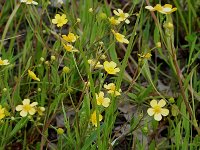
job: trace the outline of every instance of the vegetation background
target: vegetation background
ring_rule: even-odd
[[[0,124],[0,149],[67,149],[71,150],[76,149],[88,150],[95,149],[113,149],[118,150],[141,149],[157,149],[196,150],[200,148],[200,131],[199,127],[200,115],[199,103],[200,99],[200,70],[199,66],[200,58],[200,0],[168,0],[164,1],[158,0],[67,0],[62,4],[55,1],[43,0],[37,0],[38,5],[23,3],[17,0],[0,0],[0,53],[1,59],[10,61],[8,65],[0,65],[0,116],[2,115]],[[169,115],[163,117],[161,121],[157,121],[147,113],[147,109],[151,107],[150,103],[153,99],[157,100],[164,99],[167,103],[165,108],[169,110]],[[16,107],[22,104],[23,99],[28,99],[32,102],[38,102],[37,113],[22,118]],[[174,12],[168,15],[145,9],[146,5],[167,4],[167,3],[178,9]],[[129,14],[130,24],[122,22],[114,27],[108,19],[116,15],[112,11],[120,9]],[[68,52],[63,45],[62,35],[67,35],[70,31],[79,37],[72,45],[80,52]],[[114,75],[108,73],[103,69],[95,69],[98,60],[102,65],[105,61],[114,61],[121,71]],[[108,107],[98,106],[96,94],[101,91],[105,92],[105,96],[111,99]],[[52,21],[56,14],[65,14],[69,22],[61,27],[57,27]],[[116,86],[115,91],[121,91],[119,96],[109,95],[103,85],[113,82]],[[124,35],[129,42],[128,44],[120,43],[111,29]],[[32,70],[40,81],[36,80],[35,76],[29,74],[27,70]],[[94,111],[102,115],[103,119],[98,115],[91,119]],[[88,63],[89,58],[97,61],[93,65]],[[173,26],[165,26],[170,22]]]

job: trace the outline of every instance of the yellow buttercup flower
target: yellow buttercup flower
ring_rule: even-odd
[[[108,18],[110,23],[113,25],[117,25],[120,24],[120,21],[116,19],[113,17],[109,18]]]
[[[115,66],[117,66],[115,62],[111,61],[112,62],[105,61],[103,65],[104,65],[104,67],[105,71],[109,74],[115,74],[121,70],[117,67]]]
[[[25,117],[29,114],[32,115],[34,115],[36,112],[36,108],[35,108],[38,103],[36,102],[34,102],[30,104],[30,99],[25,99],[22,101],[23,105],[19,105],[16,107],[16,111],[20,111],[20,116]]]
[[[96,94],[97,105],[101,105],[105,107],[108,107],[110,103],[110,99],[108,98],[104,98],[104,93],[102,92],[98,93],[100,94]]]
[[[3,60],[2,60],[0,56],[0,66],[3,65],[9,65],[9,63],[7,59]]]
[[[114,35],[117,41],[121,43],[125,43],[128,44],[129,42],[125,37],[125,36],[121,34],[116,32],[113,30],[112,31],[112,32]]]
[[[62,35],[63,39],[67,42],[75,42],[77,39],[79,37],[70,32],[66,37],[66,35]]]
[[[168,4],[166,4],[163,6],[162,6],[159,4],[158,4],[154,7],[150,6],[146,6],[145,8],[151,11],[157,11],[163,14],[170,14],[175,11],[178,9],[176,7],[172,8],[172,5]]]
[[[37,113],[41,116],[42,116],[44,111],[45,111],[45,108],[43,107],[37,107]]]
[[[71,52],[80,52],[78,50],[74,48],[71,44],[66,44],[62,43],[66,51]]]
[[[31,0],[20,0],[21,3],[32,4],[37,5],[39,4],[35,1]]]
[[[28,74],[33,80],[40,81],[40,80],[36,75],[35,73],[30,70],[28,70]]]
[[[90,120],[95,127],[97,127],[97,115],[95,110],[91,115],[91,116]],[[99,115],[99,120],[100,122],[103,118],[103,117],[100,113]]]
[[[99,61],[97,63],[97,61],[93,59],[89,59],[88,62],[90,65],[96,69],[103,68],[103,64],[102,66]]]
[[[0,107],[0,120],[4,118],[5,116],[5,108],[2,108],[1,104]]]
[[[169,114],[169,110],[161,107],[164,107],[166,104],[165,100],[161,99],[158,103],[157,100],[152,100],[150,103],[150,104],[152,108],[148,108],[147,113],[149,114],[147,115],[153,116],[154,114],[154,119],[158,121],[160,121],[162,118],[162,116],[167,116]]]
[[[116,87],[114,83],[110,83],[108,84],[104,84],[104,88],[108,90],[108,93],[113,94],[115,95],[113,96],[118,96],[122,94],[120,94],[121,90],[120,88],[117,92]]]
[[[127,19],[129,16],[129,14],[128,13],[124,13],[123,10],[119,9],[116,10],[118,11],[114,10],[113,13],[120,18],[117,19],[121,22],[122,21],[126,21],[124,22],[128,24],[131,22]]]
[[[68,18],[67,20],[65,13],[64,15],[63,13],[61,17],[60,14],[56,14],[55,17],[55,19],[52,19],[52,23],[55,24],[57,24],[57,27],[61,27],[68,22]]]

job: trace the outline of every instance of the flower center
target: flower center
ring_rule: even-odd
[[[0,61],[0,65],[3,65],[4,63],[1,59]]]
[[[28,0],[26,1],[32,3],[33,0]]]
[[[166,12],[170,12],[171,10],[171,8],[163,8],[163,11]]]
[[[154,111],[156,114],[161,113],[161,107],[159,106],[155,106],[154,109]]]
[[[120,18],[125,19],[125,14],[124,13],[120,13],[119,16]]]
[[[27,104],[23,106],[23,110],[25,111],[29,111],[32,107],[28,104]]]

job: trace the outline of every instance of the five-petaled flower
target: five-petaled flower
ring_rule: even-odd
[[[78,36],[74,35],[73,33],[69,32],[70,33],[66,36],[67,35],[62,35],[62,38],[67,42],[75,42],[77,40]]]
[[[37,5],[39,4],[35,1],[31,0],[20,0],[21,4],[22,3],[30,4]]]
[[[176,7],[172,8],[172,5],[168,4],[166,4],[163,6],[162,6],[159,4],[158,4],[154,7],[150,6],[146,6],[145,8],[151,11],[157,11],[163,14],[170,14],[175,11],[178,9]]]
[[[28,70],[28,74],[33,80],[40,81],[40,80],[36,75],[35,73],[30,70]]]
[[[115,37],[117,41],[121,43],[125,43],[128,44],[129,42],[125,37],[125,36],[121,34],[116,32],[113,30],[111,30]]]
[[[3,65],[9,65],[9,63],[7,59],[3,60],[2,60],[0,56],[0,66]]]
[[[104,95],[104,94],[101,90],[98,95],[97,93],[96,95],[97,105],[101,105],[105,107],[108,107],[110,103],[110,99],[109,98],[105,98]]]
[[[63,13],[61,17],[60,14],[56,14],[54,19],[52,19],[52,22],[53,24],[57,24],[57,27],[61,27],[68,22],[68,18],[67,20],[65,13],[64,15]]]
[[[111,61],[111,62],[106,61],[103,63],[105,71],[109,74],[115,74],[121,70],[117,67],[115,66],[117,66],[115,62]]]
[[[91,116],[90,120],[95,127],[97,127],[97,114],[95,110],[91,115]],[[99,121],[100,121],[104,118],[103,117],[100,113],[98,119],[99,117]]]
[[[113,13],[120,18],[117,19],[121,22],[122,21],[126,21],[124,22],[128,24],[131,22],[127,19],[129,16],[129,14],[128,13],[124,13],[123,10],[119,9],[116,10],[118,11],[114,10]]]
[[[0,120],[4,118],[5,116],[5,108],[2,108],[1,104],[0,107]]]
[[[30,99],[25,99],[22,101],[23,105],[20,105],[16,106],[16,111],[20,111],[20,116],[25,117],[29,114],[32,115],[34,115],[36,112],[36,108],[35,107],[39,104],[36,102],[34,102],[30,104]]]
[[[149,114],[147,115],[153,116],[154,114],[154,119],[158,121],[160,121],[162,118],[162,116],[167,116],[169,114],[169,110],[161,107],[164,107],[166,104],[165,100],[161,99],[158,103],[157,100],[152,100],[150,103],[150,104],[152,108],[148,108],[147,113]]]
[[[117,96],[122,95],[120,94],[121,90],[120,88],[117,92],[116,87],[114,83],[110,83],[108,84],[104,84],[104,88],[108,90],[108,93],[115,95],[113,96]]]

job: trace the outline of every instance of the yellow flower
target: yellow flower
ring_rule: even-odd
[[[69,73],[70,72],[70,68],[66,66],[64,67],[63,68],[63,72],[65,73]]]
[[[41,116],[42,116],[44,111],[45,111],[45,108],[43,107],[37,107],[37,113]]]
[[[94,111],[91,116],[90,120],[95,127],[97,127],[97,116],[96,111]],[[99,115],[99,120],[100,122],[103,118],[103,117],[100,113]]]
[[[30,99],[25,99],[22,101],[23,105],[19,105],[16,107],[16,111],[20,111],[20,116],[25,117],[29,114],[32,115],[34,115],[36,111],[35,106],[39,104],[36,102],[34,102],[30,104]]]
[[[151,53],[147,53],[143,55],[142,54],[138,54],[139,57],[143,58],[147,58],[147,59],[151,57],[152,56]]]
[[[110,83],[107,85],[108,84],[104,84],[104,88],[108,90],[108,93],[113,94],[115,95],[113,96],[118,96],[122,94],[120,94],[121,90],[120,88],[117,92],[116,89],[116,87],[114,83]]]
[[[0,66],[3,65],[9,65],[9,63],[7,59],[3,60],[2,60],[0,56]]]
[[[5,116],[5,108],[2,108],[1,104],[0,107],[0,120],[4,118]]]
[[[28,75],[34,80],[40,81],[40,80],[35,74],[35,73],[29,70],[28,71]]]
[[[62,43],[66,51],[71,52],[80,52],[78,50],[74,48],[71,44],[66,44]]]
[[[89,8],[88,12],[89,11],[91,14],[93,12],[93,8]]]
[[[158,121],[160,121],[162,118],[162,116],[167,116],[169,114],[169,110],[161,107],[164,107],[166,104],[165,100],[161,99],[158,103],[156,100],[152,100],[150,103],[150,104],[152,108],[148,108],[147,113],[149,114],[147,115],[153,116],[154,114],[154,119]]]
[[[21,3],[31,4],[38,5],[38,3],[32,0],[20,0]]]
[[[66,35],[62,35],[63,39],[67,42],[75,42],[77,39],[79,37],[70,32],[66,37]]]
[[[108,98],[104,98],[104,93],[102,92],[98,93],[100,94],[96,94],[97,105],[101,105],[105,107],[108,107],[110,103],[110,99]]]
[[[125,43],[128,44],[129,42],[125,37],[125,36],[121,34],[116,32],[113,30],[112,31],[117,41],[121,43]]]
[[[104,65],[104,67],[105,71],[109,74],[115,74],[121,70],[117,67],[115,66],[117,66],[115,62],[111,61],[112,62],[105,61],[103,65]]]
[[[120,21],[116,19],[113,17],[107,19],[109,19],[109,20],[112,25],[116,25],[120,24]]]
[[[119,11],[114,10],[113,13],[120,18],[117,19],[121,22],[122,21],[126,21],[124,22],[128,24],[131,22],[127,19],[129,16],[129,14],[128,13],[124,13],[123,10],[119,9],[117,10]]]
[[[57,131],[58,134],[61,135],[65,132],[64,131],[62,128],[58,128]]]
[[[158,4],[154,7],[150,6],[146,6],[145,8],[151,11],[157,11],[163,14],[170,14],[175,11],[178,9],[176,7],[172,8],[172,5],[168,4],[166,4],[163,6],[162,6],[159,4]]]
[[[101,68],[103,68],[103,64],[102,66],[99,61],[97,63],[97,61],[93,59],[89,59],[88,62],[90,65],[96,69]]]
[[[66,15],[64,14],[63,13],[61,17],[60,14],[56,14],[55,17],[55,19],[52,19],[52,23],[55,24],[57,24],[57,27],[61,27],[68,22],[68,19],[66,19]]]

